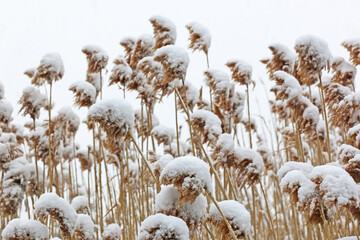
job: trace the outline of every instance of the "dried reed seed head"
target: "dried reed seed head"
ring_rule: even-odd
[[[359,189],[356,183],[349,173],[342,168],[337,166],[331,165],[322,165],[314,167],[309,176],[313,182],[317,185],[317,189],[319,189],[320,196],[325,206],[329,208],[335,207],[340,208],[346,207],[350,206],[354,204],[358,204],[360,200],[359,195]]]
[[[102,100],[91,106],[88,112],[88,121],[94,121],[99,123],[101,127],[107,134],[111,138],[115,139],[119,139],[123,137],[128,138],[129,136],[129,131],[132,131],[134,123],[134,112],[130,104],[124,100],[120,99],[114,100]]]
[[[175,131],[171,128],[169,128],[165,126],[160,125],[155,127],[154,127],[151,132],[151,133],[157,141],[159,145],[162,144],[166,145],[170,145],[173,140],[174,138],[175,140]]]
[[[86,214],[78,214],[77,219],[75,225],[75,233],[76,239],[87,240],[92,240],[93,238],[94,230],[95,226],[90,216]]]
[[[235,148],[234,151],[237,156],[239,160],[236,164],[236,171],[238,178],[237,177],[238,181],[237,180],[238,185],[243,185],[248,184],[249,186],[259,181],[262,173],[263,173],[264,169],[264,163],[262,158],[260,154],[254,150],[246,148]]]
[[[101,70],[105,68],[108,62],[109,58],[108,54],[101,48],[97,46],[93,45],[88,45],[82,48],[82,52],[86,55],[88,64],[88,73],[96,73],[101,72]]]
[[[7,163],[11,160],[11,156],[9,150],[10,150],[8,145],[3,143],[0,143],[0,169],[3,169],[3,165]]]
[[[18,211],[22,204],[24,197],[24,191],[19,185],[13,184],[12,185],[2,189],[0,192],[0,209],[2,213],[6,216],[9,216],[16,215]]]
[[[138,62],[137,69],[139,71],[141,71],[146,78],[147,79],[147,83],[155,85],[154,86],[154,91],[158,91],[156,90],[162,88],[161,83],[163,78],[162,69],[162,65],[158,62],[154,61],[154,57],[144,57],[143,59]]]
[[[190,42],[188,48],[193,50],[193,52],[197,50],[199,51],[203,51],[207,56],[211,43],[211,36],[209,30],[200,24],[195,22],[194,22],[187,24],[186,27],[189,31],[189,40]]]
[[[49,232],[47,226],[36,220],[20,219],[15,218],[8,222],[1,234],[2,239],[7,240],[29,240],[42,239],[44,240],[49,239]]]
[[[226,66],[230,68],[230,70],[232,73],[232,79],[236,82],[242,85],[247,85],[251,83],[252,71],[252,66],[248,63],[244,61],[240,60],[231,60],[226,63]]]
[[[355,124],[354,126],[349,129],[347,133],[349,140],[350,145],[352,145],[358,148],[360,148],[360,124]]]
[[[154,239],[171,240],[189,240],[189,230],[184,221],[180,218],[169,216],[159,213],[158,214],[152,215],[145,219],[141,224],[138,237],[138,240],[150,240]]]
[[[157,195],[155,199],[155,209],[156,213],[161,213],[173,216],[178,217],[185,221],[190,230],[190,234],[198,228],[202,224],[205,219],[206,210],[207,206],[207,202],[204,195],[200,194],[193,203],[188,202],[183,204],[179,206],[180,193],[176,188],[170,185],[163,188]]]
[[[11,116],[13,111],[13,107],[12,107],[11,103],[5,100],[0,100],[0,123],[4,124],[5,127],[7,127],[9,123],[13,120]]]
[[[130,62],[129,64],[132,69],[136,69],[138,62],[145,57],[149,56],[152,52],[152,48],[154,44],[153,42],[153,38],[149,35],[141,35],[136,41],[135,47],[131,56]]]
[[[153,162],[151,162],[151,166],[157,179],[159,179],[162,171],[168,163],[174,159],[175,158],[171,155],[169,154],[165,154],[160,156],[156,155],[155,154],[155,158]]]
[[[242,124],[246,127],[246,131],[249,131],[249,124],[250,126],[250,130],[255,132],[257,131],[257,127],[256,120],[255,121],[254,117],[250,117],[250,121],[248,117],[249,116],[243,115],[241,121]]]
[[[70,85],[69,90],[73,92],[74,94],[75,101],[74,105],[80,108],[83,107],[89,107],[95,103],[96,99],[96,90],[94,86],[88,82],[84,81],[79,81]]]
[[[360,150],[352,146],[346,144],[342,144],[339,148],[338,150],[337,157],[339,162],[344,165],[348,163],[349,161],[350,160],[356,156],[356,155],[360,154]]]
[[[164,17],[160,16],[152,16],[149,20],[151,23],[153,27],[153,31],[155,42],[155,43],[152,49],[154,51],[164,46],[171,45],[175,44],[176,38],[177,37],[176,30],[176,26],[168,19]]]
[[[111,69],[111,74],[109,78],[109,86],[116,84],[120,84],[121,86],[125,87],[127,82],[131,80],[130,79],[132,75],[132,70],[127,62],[124,57],[123,57],[119,55],[113,62],[114,62],[114,66],[112,70]]]
[[[178,154],[177,147],[177,142],[175,139],[169,146],[165,146],[164,149],[164,153],[172,155],[174,157],[179,156],[183,156],[191,154],[192,152],[191,146],[186,142],[180,140],[179,143],[179,147],[180,152]],[[179,134],[180,136],[180,132],[179,130]]]
[[[310,86],[318,81],[318,79],[321,75],[321,71],[324,69],[329,69],[330,63],[332,57],[330,51],[326,42],[321,39],[317,37],[308,35],[304,35],[297,39],[295,45],[295,49],[298,55],[297,62],[296,66],[297,76],[299,76],[299,82],[308,86]]]
[[[125,53],[125,57],[128,64],[130,64],[130,60],[134,50],[135,49],[136,39],[131,37],[124,37],[120,42],[120,44],[123,48],[124,46]]]
[[[269,46],[269,48],[273,54],[272,58],[264,59],[259,62],[261,62],[266,65],[266,68],[268,73],[270,77],[270,79],[273,79],[273,73],[280,70],[286,72],[290,74],[292,73],[294,68],[296,56],[293,52],[284,45],[280,44],[273,44]]]
[[[109,138],[104,142],[104,146],[109,152],[109,156],[111,156],[113,154],[119,157],[115,157],[115,159],[108,159],[109,164],[110,163],[114,163],[116,165],[118,165],[118,161],[123,158],[125,151],[125,139],[116,140],[110,139]]]
[[[121,240],[122,238],[122,229],[124,229],[117,224],[109,224],[104,230],[102,234],[103,239],[106,240]]]
[[[235,168],[237,163],[239,160],[237,156],[234,151],[235,146],[232,138],[230,134],[226,133],[219,135],[214,150],[211,156],[215,163],[215,166],[219,166],[229,168],[233,167]]]
[[[24,75],[28,76],[30,79],[33,78],[36,73],[36,68],[30,68],[24,71]]]
[[[192,85],[190,81],[185,81],[184,84],[177,88],[180,95],[183,100],[191,112],[193,111],[195,106],[196,106],[198,101],[199,101],[199,97],[197,88],[193,85]],[[186,112],[186,110],[182,104],[179,104],[179,108],[185,112]]]
[[[23,111],[22,115],[24,116],[28,115],[34,120],[39,118],[41,108],[45,108],[48,104],[48,102],[47,97],[38,90],[36,88],[29,86],[31,87],[28,87],[24,88],[22,95],[19,101],[18,102],[21,106],[19,113]]]
[[[219,135],[222,134],[221,121],[218,116],[213,113],[209,111],[203,110],[197,110],[191,114],[191,120],[194,130],[201,134],[203,138],[202,142],[207,143],[214,144]]]
[[[232,200],[219,201],[218,204],[225,217],[229,223],[237,238],[243,239],[250,234],[251,226],[251,218],[250,214],[244,206],[240,203],[236,201]],[[221,236],[221,239],[231,240],[233,238],[222,216],[214,204],[211,204],[210,207],[208,219],[207,221],[214,227],[216,232],[218,236]]]
[[[195,201],[196,197],[200,194],[205,190],[211,193],[212,191],[212,185],[210,175],[210,169],[208,165],[203,161],[196,157],[190,156],[180,157],[176,158],[168,163],[165,167],[161,173],[160,178],[161,183],[167,185],[172,184],[179,190],[180,194],[179,205],[181,205],[186,202],[190,201],[191,203]]]
[[[44,56],[43,57],[32,80],[32,84],[39,86],[43,85],[45,81],[49,84],[51,84],[55,81],[57,81],[63,77],[64,73],[64,66],[61,58],[59,54],[55,53],[51,53]]]
[[[75,156],[79,159],[80,165],[82,171],[89,170],[90,170],[93,165],[94,159],[93,160],[93,155],[88,151],[84,151],[85,150],[81,151],[77,151]]]
[[[336,83],[332,83],[324,86],[325,100],[328,103],[330,119],[330,123],[341,128],[349,129],[357,124],[360,120],[359,112],[358,107],[360,103],[358,93],[351,91],[349,88]]]
[[[173,81],[177,79],[184,81],[186,76],[187,69],[189,62],[189,57],[187,51],[182,48],[172,45],[168,45],[157,50],[154,54],[154,60],[161,63],[163,67],[163,73],[164,77],[162,85],[164,85]]]
[[[331,66],[334,73],[331,79],[331,82],[338,83],[345,86],[354,86],[354,82],[355,78],[357,72],[355,67],[348,63],[341,57],[337,57],[333,59],[332,66]]]
[[[77,217],[77,214],[73,207],[65,200],[54,193],[46,193],[41,195],[39,199],[35,202],[34,207],[34,214],[41,219],[45,219],[49,215],[54,219],[58,221],[60,225],[60,229],[61,235],[64,239],[71,239],[72,236],[75,230],[75,226]]]
[[[350,61],[354,66],[358,66],[360,63],[360,40],[358,39],[352,39],[354,40],[349,40],[345,41],[341,44],[343,47],[347,49],[350,54]]]
[[[74,137],[79,128],[80,124],[80,119],[78,115],[74,112],[70,106],[66,106],[62,108],[58,111],[58,115],[54,117],[54,132],[61,131],[61,128],[71,136],[68,137]]]

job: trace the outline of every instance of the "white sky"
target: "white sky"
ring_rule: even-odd
[[[43,55],[50,52],[58,52],[62,57],[65,67],[65,74],[63,79],[54,85],[54,97],[56,104],[56,110],[65,105],[73,105],[72,93],[67,89],[73,81],[84,80],[87,65],[85,56],[80,49],[87,44],[96,44],[105,49],[110,55],[108,70],[112,69],[112,61],[116,55],[123,53],[123,49],[118,43],[123,37],[130,36],[135,37],[145,33],[152,34],[152,27],[148,20],[153,15],[162,15],[172,20],[178,28],[177,45],[185,48],[187,44],[188,32],[184,25],[193,21],[200,22],[209,29],[212,35],[212,44],[209,55],[211,67],[227,70],[224,64],[228,59],[238,58],[246,61],[253,65],[253,79],[257,81],[260,77],[266,80],[265,68],[258,60],[271,54],[266,46],[275,42],[282,43],[292,48],[297,37],[306,34],[316,35],[327,41],[333,54],[347,58],[347,53],[339,44],[344,40],[350,38],[360,38],[359,24],[360,20],[360,0],[346,0],[338,1],[322,0],[318,1],[312,0],[301,1],[285,0],[209,1],[188,0],[176,1],[136,1],[132,0],[122,1],[78,0],[66,1],[38,0],[0,0],[0,80],[5,86],[5,97],[13,103],[15,109],[13,116],[18,123],[21,118],[17,113],[19,108],[15,105],[21,95],[22,89],[31,83],[23,73],[26,68],[37,67]],[[189,52],[191,61],[186,78],[198,87],[203,83],[203,71],[206,67],[205,56],[201,53],[194,53]],[[172,107],[171,102],[167,106],[156,111],[161,123],[171,126],[173,116],[167,107]],[[116,87],[105,88],[105,98],[121,96]],[[259,83],[254,94],[263,102],[263,89]],[[80,110],[80,117],[85,118],[86,110]],[[82,136],[81,141],[87,140]]]

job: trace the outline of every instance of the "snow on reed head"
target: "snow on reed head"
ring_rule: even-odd
[[[2,239],[5,240],[42,240],[49,239],[49,234],[47,226],[36,220],[20,219],[13,219],[6,225],[1,234]]]
[[[273,44],[268,47],[271,51],[273,56],[270,58],[264,59],[260,61],[267,66],[266,67],[266,68],[271,80],[273,77],[273,73],[280,70],[288,73],[291,74],[293,70],[296,58],[296,55],[288,48],[284,45],[280,44]]]
[[[130,104],[126,101],[122,99],[113,99],[109,100],[102,100],[91,106],[88,112],[88,120],[98,122],[110,138],[117,139],[123,137],[127,138],[129,133],[132,129],[134,125],[134,113],[133,109]]]
[[[57,129],[57,127],[61,127],[65,129],[70,133],[74,134],[78,131],[80,124],[80,119],[78,115],[74,112],[70,106],[65,106],[60,109],[59,108],[58,114],[54,119],[54,125]]]
[[[0,100],[2,100],[4,98],[5,94],[5,89],[2,83],[0,81]]]
[[[160,62],[163,67],[163,73],[164,75],[163,84],[169,83],[177,79],[180,80],[185,80],[186,73],[189,62],[189,57],[187,51],[180,47],[172,45],[168,45],[161,48],[157,50],[154,54],[154,60]]]
[[[283,191],[290,194],[291,202],[292,204],[301,208],[305,209],[305,206],[312,202],[312,198],[317,197],[317,193],[315,189],[317,185],[309,179],[307,175],[309,173],[304,173],[303,171],[294,169],[286,173],[281,179],[280,186]]]
[[[24,116],[28,115],[34,120],[39,118],[41,108],[45,108],[48,106],[48,102],[47,97],[43,94],[37,89],[31,86],[24,88],[22,95],[19,101],[18,102],[21,106],[19,112],[23,112],[22,115]]]
[[[55,53],[49,53],[43,57],[32,80],[32,84],[39,86],[43,85],[45,81],[49,84],[52,84],[53,81],[57,81],[63,77],[64,73],[64,66],[61,58],[59,54]]]
[[[121,240],[122,238],[122,228],[117,224],[109,224],[104,230],[102,234],[103,240]]]
[[[77,239],[86,240],[91,240],[93,239],[94,229],[95,226],[90,216],[85,214],[78,214],[75,226],[75,235]]]
[[[328,207],[324,206],[320,197],[319,192],[315,183],[308,178],[309,172],[302,171],[306,169],[299,170],[293,169],[285,174],[281,179],[280,186],[282,190],[290,195],[290,201],[292,205],[297,207],[299,211],[305,212],[307,216],[307,220],[309,224],[313,224],[324,223],[324,218],[321,216],[324,215],[325,219],[329,219],[331,216],[332,212]]]
[[[232,79],[236,82],[242,85],[247,85],[251,83],[252,81],[252,66],[248,63],[244,61],[235,59],[237,60],[231,60],[226,63],[226,66],[229,67],[232,73]]]
[[[81,171],[90,170],[93,165],[94,160],[93,155],[89,154],[89,149],[85,150],[77,150],[76,153],[76,158],[78,158],[81,165]]]
[[[298,56],[296,63],[296,74],[299,78],[299,82],[308,86],[310,86],[318,81],[318,79],[321,75],[321,71],[326,68],[329,69],[332,56],[328,47],[327,43],[321,39],[315,36],[305,35],[298,38],[295,43],[295,49]]]
[[[147,34],[146,34],[139,36],[138,39],[137,38],[136,43],[131,55],[131,59],[129,64],[132,69],[136,69],[138,62],[145,57],[146,57],[152,54],[152,48],[154,43],[153,40],[152,36]]]
[[[316,183],[325,206],[330,207],[334,206],[339,207],[349,207],[352,205],[356,205],[360,203],[359,195],[360,191],[359,187],[351,176],[342,168],[338,166],[330,165],[323,165],[314,167],[309,177]]]
[[[205,82],[214,93],[220,92],[220,94],[226,94],[229,90],[231,87],[230,78],[228,74],[227,73],[220,70],[214,69],[208,69],[204,71],[205,78]]]
[[[202,25],[196,22],[192,22],[188,24],[187,23],[186,27],[189,31],[189,39],[190,43],[188,47],[188,48],[193,50],[194,51],[198,50],[199,51],[204,51],[205,54],[209,54],[208,53],[211,43],[211,35],[208,29],[206,28]]]
[[[216,116],[213,112],[205,110],[196,110],[195,112],[191,114],[191,119],[194,130],[200,133],[203,137],[203,143],[207,143],[214,144],[214,143],[219,135],[222,134],[221,121],[218,116]]]
[[[176,38],[177,36],[176,31],[176,27],[173,22],[166,18],[161,16],[152,16],[149,20],[151,23],[153,27],[153,31],[155,42],[155,43],[153,47],[153,51],[155,51],[160,48],[167,45],[171,45],[175,44]]]
[[[294,117],[298,123],[302,133],[310,140],[317,139],[317,128],[320,120],[319,115],[319,109],[307,98],[302,95],[302,89],[299,83],[296,78],[289,74],[285,72],[281,71],[274,72],[274,78],[277,84],[272,90],[276,96],[276,100],[280,100],[285,102],[287,108],[290,108],[292,117]]]
[[[128,64],[130,64],[131,56],[135,48],[136,39],[131,37],[124,37],[120,42],[120,44],[123,48],[124,46],[125,54],[125,58]]]
[[[342,43],[341,45],[347,49],[350,54],[350,60],[353,65],[356,66],[360,65],[360,39],[350,39],[352,40],[347,40]]]
[[[192,156],[185,156],[176,158],[168,163],[162,171],[160,176],[160,180],[163,184],[167,185],[172,184],[179,190],[180,194],[179,205],[189,201],[194,202],[197,196],[201,194],[205,190],[210,193],[212,192],[212,185],[210,173],[210,169],[209,165],[200,159],[196,157]]]
[[[138,240],[151,240],[155,239],[170,240],[189,240],[189,230],[186,224],[182,219],[177,217],[169,216],[159,213],[158,214],[152,215],[145,219],[141,224],[138,237]]]
[[[154,92],[157,88],[161,88],[161,86],[155,86],[160,84],[161,83],[163,78],[162,73],[162,67],[161,63],[154,61],[153,57],[147,56],[149,57],[145,57],[138,62],[137,66],[137,70],[142,72],[145,77],[147,81],[147,83],[153,83],[155,88]]]
[[[164,153],[170,154],[174,157],[179,156],[183,156],[187,155],[191,153],[191,145],[188,143],[184,141],[179,141],[180,152],[178,154],[177,149],[177,142],[175,139],[169,146],[165,146],[164,149]]]
[[[125,58],[119,55],[113,60],[114,65],[111,71],[111,74],[109,78],[109,86],[116,84],[120,84],[121,86],[125,87],[127,82],[129,82],[131,78],[133,72],[126,60]]]
[[[360,115],[359,107],[360,103],[360,94],[351,90],[350,88],[337,83],[324,82],[324,90],[325,100],[329,109],[330,123],[335,126],[347,130],[355,126],[359,123]]]
[[[3,100],[1,100],[0,103],[0,123],[8,124],[11,120],[12,122],[12,117],[11,117],[13,110],[13,108],[10,102]]]
[[[73,207],[78,214],[89,214],[88,198],[84,196],[78,196],[74,198],[73,198],[71,202],[71,206]]]
[[[49,215],[54,219],[58,221],[60,225],[61,236],[65,239],[70,239],[73,234],[75,230],[75,226],[77,217],[77,214],[75,210],[67,201],[60,197],[55,193],[46,193],[41,195],[39,199],[35,202],[34,207],[34,214],[38,217],[44,219]]]
[[[264,169],[264,165],[263,160],[260,154],[254,150],[249,148],[244,148],[240,147],[242,148],[235,148],[234,151],[235,155],[238,160],[238,162],[235,166],[238,177],[238,185],[242,185],[246,184],[251,185],[259,181],[260,181],[261,174],[263,173]]]
[[[15,214],[21,206],[24,196],[25,190],[28,185],[29,181],[35,176],[35,168],[34,164],[30,163],[23,157],[19,157],[7,163],[2,166],[5,171],[2,182],[2,190],[0,193],[0,202],[4,208],[3,213],[6,215]]]
[[[95,45],[86,45],[86,46],[82,48],[82,52],[86,55],[88,63],[88,73],[95,73],[99,72],[106,67],[109,57],[107,53],[101,48]]]
[[[68,89],[74,93],[75,102],[74,105],[80,107],[78,108],[85,107],[89,107],[95,103],[96,99],[96,90],[94,86],[88,82],[84,81],[79,81],[72,83]]]
[[[174,187],[170,185],[165,187],[156,195],[155,202],[155,211],[158,213],[162,213],[168,215],[179,217],[185,221],[191,232],[197,227],[200,226],[204,219],[206,212],[207,202],[205,196],[201,194],[197,196],[194,202],[186,202],[179,206],[180,192]]]
[[[235,234],[239,238],[244,238],[250,233],[251,225],[251,219],[250,214],[242,204],[236,201],[232,200],[226,200],[217,203],[219,206],[225,217],[229,223]],[[207,222],[211,223],[218,235],[221,236],[221,239],[233,239],[223,218],[216,206],[212,203],[210,207],[208,219]]]
[[[0,169],[3,169],[3,165],[8,162],[9,162],[11,158],[10,159],[10,155],[9,150],[7,145],[3,143],[0,143]]]
[[[96,90],[96,96],[98,96],[98,94],[100,91],[102,87],[103,82],[101,81],[100,80],[100,73],[98,72],[96,73],[87,73],[86,78],[86,82],[90,83]]]
[[[251,185],[256,182],[260,180],[260,176],[264,170],[264,164],[261,155],[254,150],[247,148],[243,148],[235,147],[234,141],[230,134],[225,134],[220,135],[216,142],[216,143],[212,157],[214,160],[216,166],[220,166],[226,168],[233,168],[237,173],[239,179],[238,184],[242,185],[247,184]]]
[[[162,143],[165,145],[170,145],[173,140],[174,138],[175,140],[175,132],[173,128],[171,128],[161,125],[154,127],[151,132],[151,133],[157,141],[159,145]]]
[[[30,79],[33,78],[33,77],[36,73],[36,68],[29,68],[28,70],[27,68],[24,72],[24,75],[28,76]]]
[[[192,112],[194,108],[197,104],[199,100],[199,96],[198,89],[189,81],[184,81],[184,84],[181,85],[177,88],[182,99],[186,99],[187,103],[187,106],[191,112]],[[183,111],[186,112],[186,110],[182,104],[179,104],[179,108]]]
[[[288,161],[290,162],[287,162],[278,170],[277,174],[278,178],[282,179],[287,173],[293,170],[297,170],[301,171],[304,175],[308,176],[312,170],[313,168],[313,166],[309,163],[298,162],[292,161]]]
[[[344,169],[349,173],[356,183],[360,183],[360,177],[359,173],[360,169],[360,150],[349,145],[345,144],[344,144],[339,147],[338,154],[338,161],[342,164]]]
[[[331,66],[334,73],[331,79],[331,82],[336,83],[338,83],[345,86],[353,86],[354,84],[355,77],[357,72],[356,68],[349,63],[345,61],[342,57],[335,57],[332,62]]]

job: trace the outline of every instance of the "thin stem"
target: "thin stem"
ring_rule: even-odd
[[[176,94],[174,94],[175,106],[175,113],[176,127],[176,131],[177,147],[177,156],[180,156],[180,150],[179,137],[178,122],[177,106],[177,99]],[[176,92],[176,87],[175,90]]]
[[[248,125],[249,123],[248,130],[249,136],[250,148],[252,148],[252,142],[251,127],[250,111],[249,91],[249,84],[246,84],[246,86],[247,92],[246,90],[247,96],[247,101],[248,117]]]
[[[156,183],[157,192],[159,192],[161,189],[160,183],[158,181],[150,165],[144,156],[144,155],[140,149],[131,131],[129,131],[129,134],[131,139],[137,150],[140,154],[142,159],[149,171],[153,178],[155,183]]]

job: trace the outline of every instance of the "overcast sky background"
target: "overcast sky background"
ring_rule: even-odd
[[[295,39],[304,34],[316,35],[326,40],[333,55],[348,58],[347,52],[340,45],[343,40],[351,38],[360,38],[359,20],[360,0],[344,0],[338,1],[322,0],[318,1],[312,0],[295,1],[291,0],[201,1],[197,0],[165,1],[153,0],[149,1],[65,0],[58,1],[50,0],[11,0],[0,0],[0,81],[5,85],[5,97],[13,103],[15,121],[20,122],[21,118],[17,113],[19,108],[16,104],[20,97],[23,88],[29,85],[31,81],[22,73],[28,68],[37,67],[43,55],[52,52],[58,52],[62,57],[65,67],[65,77],[54,85],[55,113],[61,106],[73,104],[73,97],[68,88],[73,81],[85,80],[87,64],[85,56],[80,50],[84,45],[95,44],[105,49],[111,57],[107,69],[112,69],[112,60],[119,54],[123,54],[123,49],[118,43],[123,37],[130,36],[136,37],[145,33],[152,34],[152,27],[148,20],[153,15],[161,15],[173,21],[177,27],[177,37],[176,45],[186,48],[188,44],[188,31],[184,26],[188,23],[194,21],[201,23],[211,31],[212,43],[209,54],[211,67],[228,71],[224,64],[229,59],[238,58],[249,62],[253,67],[253,79],[258,82],[260,77],[267,82],[264,66],[258,60],[270,55],[267,46],[272,43],[282,43],[293,49]],[[195,86],[200,87],[203,82],[203,70],[207,69],[204,53],[193,53],[189,52],[191,61],[188,69],[187,80],[192,81]],[[173,111],[169,115],[172,99],[167,105],[159,107],[156,111],[161,123],[172,127]],[[252,103],[265,101],[263,88],[259,83],[252,96]],[[122,97],[121,92],[114,86],[104,90],[104,98]],[[84,125],[79,134],[78,141],[87,143]],[[78,111],[81,118],[86,117],[86,109]],[[266,105],[262,104],[262,111],[266,112]],[[109,75],[105,75],[106,86]]]

